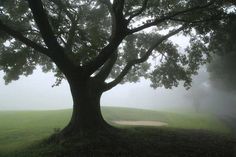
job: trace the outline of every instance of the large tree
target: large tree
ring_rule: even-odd
[[[229,13],[227,9],[230,5],[230,1],[214,0],[181,0],[179,1],[169,0],[66,0],[0,0],[0,69],[5,72],[4,78],[7,83],[18,79],[20,75],[30,75],[39,64],[45,72],[53,71],[57,79],[55,85],[59,85],[62,79],[66,79],[70,85],[73,101],[73,112],[72,117],[68,125],[62,130],[62,134],[66,135],[91,130],[103,130],[109,127],[101,115],[100,106],[100,99],[103,93],[109,90],[119,84],[127,81],[132,82],[138,81],[140,77],[148,78],[152,82],[151,86],[155,88],[161,86],[168,88],[179,85],[179,81],[183,81],[186,88],[190,87],[192,74],[196,74],[200,65],[205,63],[209,57],[207,49],[207,39],[211,36],[213,26],[223,24]],[[189,46],[184,53],[169,38],[178,34],[192,38]]]

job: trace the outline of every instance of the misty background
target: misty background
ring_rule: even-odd
[[[231,53],[234,57],[230,56],[216,60],[211,64],[210,69],[211,73],[209,73],[209,65],[202,66],[197,75],[193,77],[192,87],[188,90],[185,89],[180,82],[179,88],[166,89],[162,87],[155,89],[151,88],[149,81],[142,79],[137,83],[127,83],[123,85],[119,85],[102,95],[101,106],[113,106],[137,108],[161,110],[173,112],[189,111],[198,112],[211,112],[221,114],[228,114],[232,115],[236,113],[236,83],[232,81],[235,80],[236,58],[235,53]],[[43,73],[40,68],[40,67],[34,71],[33,75],[27,77],[21,76],[20,79],[9,84],[6,86],[3,79],[4,73],[0,70],[0,110],[44,110],[59,109],[72,108],[72,100],[68,84],[64,79],[60,86],[52,87],[56,80],[53,73]],[[180,35],[169,38],[180,46],[179,48],[182,52],[189,44],[189,39]],[[221,71],[218,70],[220,65],[225,65],[226,62],[231,68],[224,66]],[[222,79],[222,76],[227,76],[227,79]],[[218,82],[216,78],[218,78],[221,77]],[[228,71],[224,69],[232,69]],[[224,74],[220,74],[223,72],[226,71]],[[222,87],[228,87],[226,88],[220,88]]]
[[[161,87],[156,89],[151,88],[148,81],[142,80],[138,83],[127,83],[123,85],[119,85],[106,93],[102,96],[102,100],[101,102],[102,106],[115,106],[137,108],[171,111],[176,111],[178,112],[183,111],[204,112],[209,111],[222,114],[235,114],[236,102],[235,92],[222,90],[213,87],[209,78],[209,74],[206,69],[206,67],[203,67],[199,70],[199,74],[193,77],[192,89],[187,90],[180,84],[179,88],[167,89]],[[0,84],[1,88],[0,95],[0,110],[44,110],[57,109],[72,108],[72,99],[70,93],[69,86],[65,80],[60,86],[52,88],[51,86],[55,83],[55,79],[52,73],[44,73],[39,69],[34,72],[34,74],[28,77],[22,77],[17,81],[15,81],[6,86],[3,79],[0,79]],[[1,71],[0,75],[2,78],[3,74]]]

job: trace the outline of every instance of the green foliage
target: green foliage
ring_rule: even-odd
[[[208,7],[199,9],[199,7],[206,5],[211,1],[200,0],[198,1],[184,0],[178,1],[170,0],[154,1],[136,0],[125,0],[123,12],[125,20],[130,22],[127,27],[128,30],[135,28],[173,14],[181,12],[172,18],[168,18],[154,25],[150,31],[141,31],[128,35],[121,43],[117,51],[119,56],[110,75],[111,78],[116,78],[120,73],[129,61],[142,57],[158,39],[164,36],[162,32],[165,31],[175,29],[184,24],[188,24],[189,27],[184,30],[181,34],[192,38],[190,47],[185,52],[181,52],[173,42],[165,40],[155,48],[152,54],[152,58],[132,68],[123,80],[123,82],[137,82],[142,77],[150,79],[154,88],[161,86],[168,88],[179,85],[178,81],[183,81],[186,88],[190,88],[191,79],[191,75],[196,74],[199,66],[206,63],[209,59],[208,43],[218,37],[213,34],[221,29],[216,26],[220,26],[231,21],[222,20],[227,14],[227,8],[231,7],[231,4],[218,0]],[[71,60],[74,63],[81,66],[87,65],[90,61],[96,58],[101,51],[111,40],[112,24],[112,16],[109,10],[111,9],[101,0],[97,1],[93,0],[68,0],[64,1],[56,0],[41,0],[54,34],[60,46],[64,48],[66,54]],[[19,75],[30,75],[38,64],[41,66],[44,72],[53,71],[57,77],[56,86],[64,78],[63,73],[59,71],[49,58],[24,45],[20,42],[0,29],[0,70],[4,71],[6,75],[4,77],[6,83],[19,79]],[[42,46],[46,46],[37,27],[30,10],[26,1],[14,0],[9,1],[2,0],[0,4],[0,21],[9,27],[21,33],[21,35]],[[189,11],[183,11],[191,8],[196,8]],[[151,59],[155,60],[155,66],[151,60]],[[231,14],[235,14],[234,10]]]

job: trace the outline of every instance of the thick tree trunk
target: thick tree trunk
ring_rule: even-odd
[[[103,118],[101,111],[100,104],[100,100],[102,93],[102,92],[95,83],[88,83],[79,81],[73,82],[69,81],[70,86],[73,100],[73,110],[71,119],[68,125],[61,132],[63,136],[69,136],[77,134],[92,134],[100,131],[104,131],[109,128],[110,128],[110,126]]]

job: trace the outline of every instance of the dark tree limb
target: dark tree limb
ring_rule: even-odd
[[[212,0],[212,1],[206,4],[207,5],[193,7],[188,9],[172,13],[167,14],[169,15],[164,15],[164,16],[151,22],[149,22],[140,26],[129,31],[129,34],[131,34],[141,31],[145,29],[159,24],[160,23],[165,22],[163,21],[169,20],[176,17],[177,16],[182,15],[186,13],[191,13],[191,12],[199,10],[208,8],[209,7],[214,4],[215,0]]]
[[[124,5],[124,1],[126,0],[114,0],[113,3],[113,8],[116,14],[119,15],[123,15]]]
[[[127,26],[128,24],[123,15],[124,4],[124,0],[114,0],[112,7],[114,15],[112,17],[112,32],[110,41],[108,45],[103,48],[96,58],[91,61],[86,65],[83,67],[89,76],[91,75],[101,67],[105,64],[105,63],[117,49],[120,44],[126,36],[127,34]]]
[[[129,22],[126,20],[124,18],[122,9],[124,9],[124,0],[114,0],[113,5],[114,14],[113,20],[112,35],[112,39],[110,43],[101,51],[98,56],[87,65],[86,66],[87,71],[88,69],[88,74],[90,75],[100,68],[110,57],[110,55],[114,52],[125,37],[125,36],[130,35],[136,32],[142,31],[142,30],[156,25],[170,19],[184,14],[189,13],[203,9],[205,9],[209,7],[214,4],[215,0],[210,1],[210,2],[205,5],[193,7],[188,9],[172,13],[170,13],[166,15],[161,18],[157,19],[152,22],[147,23],[139,27],[129,30],[127,28]]]
[[[124,6],[124,1],[126,0],[114,0],[113,5],[112,4],[114,15],[112,17],[112,32],[111,39],[114,38],[116,38],[123,35],[127,30],[128,22],[125,18],[123,14]]]
[[[41,0],[28,0],[29,6],[33,14],[34,19],[40,31],[42,37],[45,43],[51,52],[52,53],[52,57],[51,58],[55,63],[58,67],[66,76],[72,75],[74,75],[69,77],[79,77],[81,73],[82,70],[80,66],[76,66],[72,60],[65,54],[64,50],[59,44],[56,38],[48,20],[48,18],[44,10],[43,5]]]
[[[3,31],[14,38],[20,41],[26,45],[43,54],[49,57],[51,57],[51,52],[46,48],[36,43],[25,37],[19,32],[15,30],[14,30],[6,25],[4,24],[0,21],[0,30]]]
[[[33,14],[34,19],[39,29],[43,39],[48,48],[53,52],[57,52],[59,47],[60,50],[60,46],[57,40],[49,23],[48,18],[44,10],[43,5],[41,0],[28,0],[29,6]]]
[[[217,14],[219,15],[215,15],[211,17],[205,19],[197,20],[193,21],[184,19],[176,18],[170,18],[170,20],[178,22],[188,23],[192,25],[201,23],[206,22],[210,22],[211,21],[223,19],[220,15],[223,15],[221,14]]]
[[[185,25],[181,27],[173,31],[172,31],[166,35],[162,37],[158,40],[157,41],[157,42],[153,44],[141,58],[132,60],[127,63],[127,64],[120,74],[116,79],[111,82],[106,84],[106,86],[104,90],[109,90],[121,82],[123,79],[131,69],[134,65],[143,63],[143,62],[147,61],[147,60],[151,55],[155,48],[159,45],[164,41],[183,30],[188,26],[186,25]]]
[[[117,51],[115,54],[114,52],[110,59],[106,62],[98,73],[94,78],[100,81],[104,82],[106,80],[110,73],[116,61],[118,56]]]
[[[69,32],[66,44],[65,46],[65,50],[69,52],[71,52],[72,51],[72,47],[75,41],[76,30],[77,26],[76,28],[77,23],[74,21],[72,21],[70,30],[69,31]]]
[[[104,65],[107,60],[109,60],[109,59],[114,52],[115,54],[115,52],[122,41],[124,37],[120,37],[118,38],[114,38],[114,40],[110,41],[110,43],[102,49],[98,56],[93,60],[88,63],[88,64],[83,66],[83,67],[89,76],[91,75],[101,67]]]

